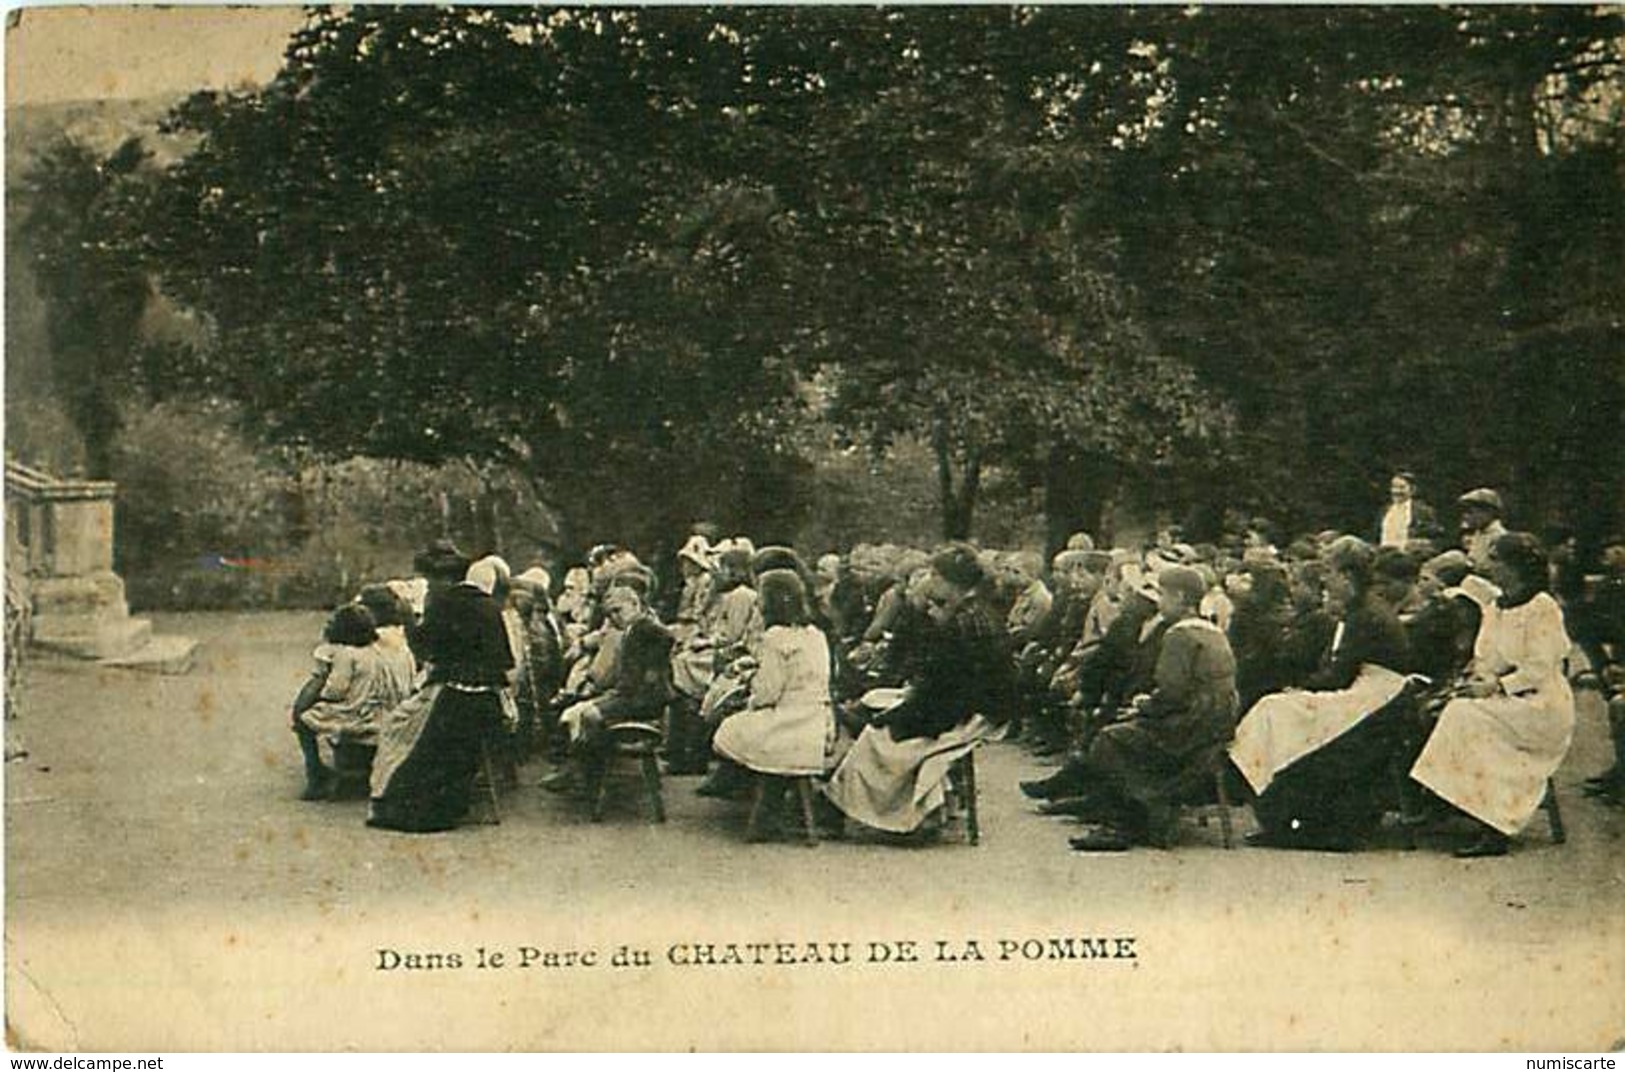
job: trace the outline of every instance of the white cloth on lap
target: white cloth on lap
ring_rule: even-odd
[[[1293,691],[1267,695],[1255,703],[1238,725],[1230,756],[1255,793],[1264,793],[1276,775],[1295,761],[1327,745],[1397,698],[1406,686],[1405,676],[1379,665],[1365,664],[1350,688],[1332,691]]]
[[[888,730],[865,727],[824,790],[831,801],[847,816],[873,828],[896,833],[908,833],[918,828],[945,800],[945,783],[950,765],[986,740],[995,727],[979,714],[937,737],[896,741]]]

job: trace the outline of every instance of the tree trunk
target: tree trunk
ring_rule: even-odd
[[[1051,556],[1065,545],[1071,534],[1080,531],[1090,534],[1100,547],[1109,544],[1109,534],[1103,531],[1105,507],[1116,484],[1115,467],[1109,458],[1058,448],[1049,455],[1045,476],[1045,498],[1047,553]]]
[[[970,538],[981,477],[982,459],[980,450],[974,446],[966,447],[963,469],[956,488],[954,475],[955,461],[945,415],[940,414],[934,419],[932,441],[936,460],[944,539],[965,540]]]

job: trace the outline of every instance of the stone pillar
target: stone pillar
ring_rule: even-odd
[[[24,564],[33,605],[33,642],[40,647],[83,658],[102,659],[127,657],[147,644],[151,636],[150,622],[129,615],[123,582],[112,569],[113,557],[115,484],[105,481],[63,480],[7,460],[5,475],[7,518],[8,562]]]

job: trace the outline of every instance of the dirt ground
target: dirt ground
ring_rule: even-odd
[[[1405,852],[1396,834],[1368,853],[1341,855],[1220,848],[1218,824],[1185,820],[1178,849],[1098,857],[1070,853],[1065,822],[1035,815],[1015,786],[1042,769],[1015,745],[991,745],[980,754],[983,843],[901,847],[861,838],[815,846],[743,843],[741,806],[696,798],[693,779],[667,780],[668,823],[647,823],[633,782],[603,825],[590,824],[578,803],[539,791],[541,764],[526,765],[498,824],[420,837],[367,830],[364,801],[300,804],[298,754],[285,718],[322,620],[316,614],[180,615],[157,625],[205,641],[198,668],[182,678],[37,662],[26,678],[22,714],[7,730],[29,753],[5,766],[5,932],[8,1039],[19,1048],[107,1050],[716,1048],[1401,1049],[1597,1050],[1625,1045],[1625,816],[1580,796],[1576,784],[1610,760],[1599,697],[1583,691],[1576,744],[1558,780],[1570,840],[1556,847],[1539,817],[1506,859],[1456,862],[1436,844]]]

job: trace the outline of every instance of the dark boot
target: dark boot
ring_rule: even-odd
[[[1132,848],[1134,841],[1129,835],[1120,829],[1109,825],[1102,825],[1093,828],[1081,835],[1069,839],[1069,845],[1074,851],[1091,852],[1124,852]]]
[[[1052,775],[1042,779],[1020,782],[1020,791],[1031,799],[1054,799],[1079,795],[1088,783],[1087,769],[1081,760],[1074,757]]]
[[[699,702],[690,697],[680,696],[669,705],[666,744],[668,776],[705,775],[709,765],[709,749],[707,729],[699,713]]]
[[[1510,850],[1510,839],[1504,834],[1486,825],[1482,827],[1478,839],[1453,851],[1453,856],[1460,859],[1467,859],[1506,856]]]
[[[303,754],[306,784],[300,796],[301,801],[324,801],[331,798],[336,778],[322,763],[314,732],[301,724],[294,728]]]
[[[748,788],[751,781],[742,767],[726,759],[719,759],[714,769],[696,789],[697,795],[706,797],[727,799],[736,798]]]
[[[824,793],[816,793],[814,797],[814,808],[816,824],[821,835],[826,839],[837,840],[845,839],[846,833],[846,816]]]

